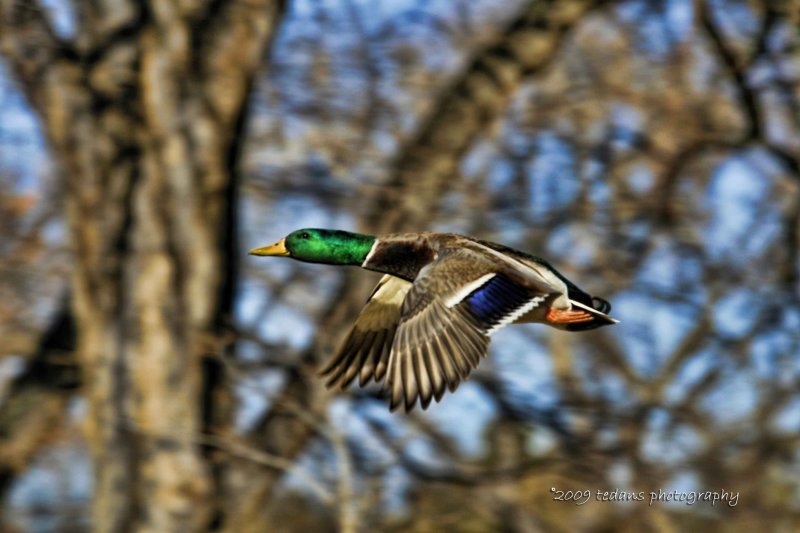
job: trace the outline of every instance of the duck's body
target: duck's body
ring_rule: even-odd
[[[255,255],[286,255],[302,261],[358,266],[385,274],[376,287],[338,353],[321,372],[328,377],[328,386],[347,387],[357,375],[362,386],[372,379],[377,382],[386,377],[384,388],[390,393],[392,410],[403,402],[407,411],[414,407],[417,397],[425,409],[433,398],[439,401],[447,386],[452,392],[487,353],[490,334],[506,324],[536,322],[571,331],[592,329],[617,322],[606,314],[611,306],[605,300],[592,297],[570,282],[544,260],[502,245],[448,233],[410,233],[370,236],[332,230],[307,229],[296,231],[274,245],[250,251]]]

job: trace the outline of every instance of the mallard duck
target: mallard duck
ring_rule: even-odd
[[[490,335],[501,327],[514,323],[541,323],[567,331],[584,331],[619,322],[607,315],[611,307],[605,299],[591,296],[569,281],[546,261],[503,245],[449,233],[403,233],[374,236],[329,229],[299,229],[272,245],[251,250],[250,254],[258,256],[284,256],[306,262],[339,265],[355,265],[384,274],[370,296],[339,351],[320,372],[327,377],[327,386],[345,389],[357,376],[362,387],[373,379],[378,383],[385,377],[384,390],[388,392],[391,411],[402,404],[408,412],[419,399],[424,410],[434,398],[438,403],[447,388],[453,392],[487,354]]]

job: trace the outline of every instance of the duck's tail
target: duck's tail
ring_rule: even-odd
[[[619,321],[611,317],[607,314],[611,309],[611,304],[604,299],[597,297],[591,297],[591,306],[570,298],[571,305],[575,308],[585,311],[592,316],[591,320],[565,324],[565,329],[569,331],[582,331],[594,329],[600,327],[619,323]]]

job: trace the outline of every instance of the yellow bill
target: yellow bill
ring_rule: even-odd
[[[285,245],[285,240],[281,238],[281,240],[271,245],[252,249],[249,251],[249,255],[264,256],[289,256],[290,254]]]

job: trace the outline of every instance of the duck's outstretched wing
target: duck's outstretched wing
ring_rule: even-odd
[[[345,389],[358,375],[360,386],[364,385],[372,379],[379,382],[386,372],[390,351],[397,326],[401,317],[401,306],[412,284],[402,279],[389,275],[384,275],[376,286],[338,352],[320,372],[322,376],[327,376],[326,386]]]
[[[439,258],[422,269],[407,294],[401,310],[401,317],[392,345],[384,387],[389,392],[391,410],[403,404],[406,410],[413,408],[418,397],[423,408],[427,407],[433,398],[439,401],[447,387],[453,391],[469,374],[486,354],[491,333],[539,305],[558,292],[558,288],[551,286],[524,266],[505,262],[468,247],[441,252]]]

